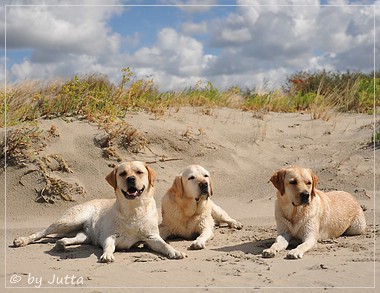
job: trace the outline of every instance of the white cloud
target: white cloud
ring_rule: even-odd
[[[136,51],[134,55],[128,57],[131,63],[132,70],[136,72],[137,77],[151,76],[157,84],[159,84],[161,89],[173,89],[180,90],[186,87],[193,86],[200,80],[204,80],[209,78],[204,76],[205,71],[214,61],[216,56],[209,54],[205,54],[202,43],[190,37],[180,33],[171,28],[163,28],[158,34],[155,44],[150,47],[144,47]]]
[[[30,47],[36,49],[44,50],[48,47],[51,50],[59,50],[70,51],[76,53],[88,52],[96,54],[106,49],[115,50],[115,43],[119,37],[117,34],[110,34],[110,28],[107,27],[105,22],[106,18],[112,11],[116,12],[116,9],[112,7],[107,9],[100,7],[61,7],[39,6],[34,6],[30,7],[10,7],[7,11],[7,46],[9,49]]]
[[[380,39],[380,28],[373,32],[373,7],[350,6],[321,7],[318,0],[305,0],[300,7],[295,1],[287,0],[282,1],[283,6],[278,6],[276,0],[268,0],[262,6],[263,1],[236,0],[238,5],[227,15],[220,14],[218,18],[212,17],[216,9],[209,14],[210,6],[182,6],[177,10],[183,23],[173,22],[173,27],[159,28],[151,45],[139,47],[146,36],[142,30],[138,32],[128,31],[128,35],[114,32],[109,25],[109,18],[123,12],[120,7],[48,7],[44,6],[32,7],[7,7],[7,49],[32,49],[32,57],[11,66],[9,75],[22,80],[26,78],[54,78],[95,71],[108,75],[112,81],[119,81],[121,68],[129,65],[138,77],[152,76],[161,89],[178,89],[195,84],[198,80],[211,81],[214,85],[222,88],[237,85],[261,88],[265,82],[267,88],[279,86],[288,74],[301,70],[371,70],[373,66],[373,33]],[[216,0],[205,1],[163,0],[162,4],[218,4]],[[380,25],[380,1],[377,1],[377,24]],[[134,53],[123,53],[124,46],[135,49]],[[379,41],[376,45],[380,51]]]
[[[228,28],[223,30],[221,34],[221,38],[228,43],[238,44],[243,43],[245,43],[251,40],[252,40],[252,38],[250,32],[248,28],[230,29],[229,30]]]
[[[36,78],[46,78],[56,75],[74,74],[103,62],[111,62],[110,59],[118,56],[122,39],[118,33],[113,33],[111,28],[107,26],[107,21],[112,15],[121,13],[121,8],[112,6],[101,7],[89,6],[18,6],[7,8],[7,50],[28,48],[33,51],[31,58],[11,67],[11,76],[15,79]],[[61,1],[52,1],[48,4],[59,4]],[[96,4],[100,1],[91,2],[85,1],[91,4]],[[110,4],[119,2],[114,0]]]
[[[134,58],[136,66],[141,66],[147,68],[155,66],[158,70],[166,72],[171,75],[176,75],[183,77],[199,76],[201,74],[202,66],[205,60],[204,59],[203,45],[198,41],[190,37],[181,34],[170,28],[163,28],[158,34],[156,43],[152,48],[145,47],[140,49],[134,54]]]
[[[207,23],[204,21],[203,21],[199,23],[189,22],[185,22],[181,25],[181,29],[184,34],[189,35],[198,35],[205,34],[208,32]]]
[[[355,70],[369,70],[373,68],[373,38],[374,34],[373,23],[373,7],[361,7],[344,6],[340,7],[325,7],[318,17],[318,24],[325,23],[324,27],[319,26],[317,32],[316,45],[327,54],[333,54],[336,56],[330,60],[335,69],[344,71],[348,69]]]
[[[220,18],[213,21],[211,37],[211,45],[219,48],[221,52],[207,72],[210,77],[218,75],[231,76],[239,76],[239,74],[251,73],[255,77],[265,72],[273,79],[273,70],[279,69],[284,74],[282,79],[293,72],[303,70],[316,70],[320,69],[344,71],[348,69],[353,70],[371,70],[373,66],[371,50],[373,51],[373,8],[348,6],[334,7],[320,7],[318,0],[310,0],[302,3],[312,6],[296,6],[294,1],[282,1],[285,6],[274,5],[277,1],[267,1],[265,6],[256,5],[261,1],[245,1],[241,0],[237,3],[244,6],[238,7],[236,12],[231,13],[225,18]],[[250,80],[259,80],[254,78]]]

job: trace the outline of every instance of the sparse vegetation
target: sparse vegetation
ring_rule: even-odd
[[[74,201],[73,195],[79,195],[84,196],[86,192],[83,187],[78,185],[77,183],[69,183],[59,178],[52,177],[47,175],[46,185],[40,192],[39,190],[36,200],[37,202],[48,203],[55,203],[55,200],[59,200],[62,199],[68,201]]]
[[[145,149],[149,143],[145,135],[125,121],[119,121],[115,122],[108,122],[101,127],[105,130],[106,134],[98,145],[103,149],[103,155],[107,158],[115,157],[118,161],[122,161],[122,157],[117,151],[117,146],[118,146],[133,153],[137,153]]]
[[[51,203],[58,199],[62,199],[72,201],[74,195],[85,195],[84,188],[75,183],[71,184],[62,179],[53,176],[52,172],[57,170],[69,173],[73,172],[65,160],[60,155],[54,154],[46,156],[40,155],[44,149],[48,140],[53,136],[57,135],[57,129],[53,125],[50,130],[45,132],[37,126],[22,124],[18,127],[13,127],[7,129],[6,140],[0,141],[0,148],[3,150],[0,159],[1,168],[5,168],[5,158],[8,165],[24,166],[32,165],[36,168],[25,171],[24,176],[32,172],[38,172],[39,176],[46,185],[40,190],[36,190],[37,196],[36,201],[40,202]],[[56,164],[52,164],[53,159]]]
[[[201,115],[212,115],[216,107],[229,107],[253,112],[254,117],[262,117],[267,111],[284,112],[294,112],[301,111],[310,113],[312,119],[328,120],[339,112],[354,112],[371,114],[379,106],[379,101],[374,99],[374,95],[380,95],[380,71],[374,74],[327,72],[299,72],[289,76],[282,88],[265,93],[259,93],[253,89],[243,90],[236,85],[224,90],[217,89],[211,82],[204,83],[200,81],[193,86],[180,91],[172,91],[162,92],[151,78],[145,79],[135,79],[130,68],[124,68],[121,73],[121,82],[116,85],[110,82],[106,76],[98,74],[75,76],[71,80],[50,82],[23,82],[7,86],[7,93],[0,89],[0,127],[7,125],[6,141],[0,141],[0,146],[3,151],[0,158],[0,167],[5,168],[5,157],[8,164],[22,166],[33,164],[45,183],[45,187],[37,192],[37,200],[50,203],[58,198],[73,200],[72,194],[85,194],[83,187],[67,182],[53,175],[53,172],[73,172],[67,162],[59,154],[41,155],[47,141],[60,135],[58,129],[54,126],[48,131],[41,130],[37,125],[37,119],[49,119],[57,117],[74,117],[97,123],[104,133],[97,142],[105,157],[119,161],[124,160],[117,150],[123,149],[134,154],[149,148],[149,142],[146,135],[125,121],[125,116],[128,111],[143,110],[153,114],[156,119],[160,119],[169,108],[176,110],[186,106],[199,107]],[[204,129],[195,130],[189,127],[182,133],[182,139],[189,141],[204,134]],[[377,123],[371,143],[380,145],[380,134],[379,123]],[[163,156],[156,155],[163,160],[174,160]]]
[[[0,161],[2,169],[4,166],[5,156],[7,159],[7,163],[13,165],[17,165],[29,163],[33,161],[36,154],[40,151],[45,147],[45,143],[42,135],[43,131],[36,126],[22,124],[18,127],[9,128],[6,135],[7,137],[7,144],[4,140],[0,142],[0,146],[2,150]]]
[[[210,82],[203,84],[200,80],[196,85],[177,92],[169,91],[161,93],[152,79],[133,79],[133,74],[129,68],[124,68],[122,72],[121,82],[117,85],[112,84],[105,75],[95,74],[83,76],[76,76],[65,82],[52,82],[48,84],[33,82],[26,82],[12,85],[7,88],[6,103],[4,90],[0,93],[1,118],[0,127],[4,126],[5,112],[7,112],[7,126],[15,125],[28,121],[33,121],[38,118],[50,118],[64,116],[77,116],[92,121],[110,122],[125,115],[126,111],[142,109],[153,113],[157,119],[164,115],[165,111],[169,108],[179,108],[185,106],[204,107],[204,114],[211,113],[214,107],[231,107],[249,111],[272,111],[283,112],[310,111],[314,119],[323,118],[323,113],[332,111],[343,112],[353,111],[363,113],[371,113],[373,109],[375,91],[374,87],[373,74],[328,72],[322,71],[313,73],[309,72],[299,72],[289,76],[281,90],[276,90],[266,93],[258,93],[252,89],[241,90],[237,85],[223,91],[218,89]],[[378,71],[375,75],[376,93],[380,93],[380,74]]]
[[[281,91],[276,91],[260,95],[251,90],[247,89],[243,95],[245,99],[244,108],[251,110],[259,110],[264,108],[269,111],[285,112],[306,111],[311,111],[313,118],[317,119],[329,116],[325,113],[338,112],[347,112],[372,113],[374,104],[374,86],[373,74],[353,73],[348,72],[344,73],[320,71],[315,73],[307,72],[298,72],[288,77]],[[380,72],[376,72],[375,76],[376,90],[376,94],[380,94]]]

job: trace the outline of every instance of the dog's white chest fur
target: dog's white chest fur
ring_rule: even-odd
[[[158,235],[158,215],[154,199],[149,204],[145,206],[135,207],[128,209],[123,209],[124,213],[123,214],[119,211],[116,215],[120,218],[115,222],[119,224],[115,228],[115,233],[117,238],[115,243],[117,248],[122,249],[128,249],[134,245],[139,242],[145,241],[153,235]]]
[[[96,200],[98,204],[98,209],[89,208],[89,216],[90,216],[85,224],[85,229],[90,236],[93,244],[103,246],[105,239],[114,235],[116,248],[121,249],[128,249],[138,242],[144,241],[153,233],[158,234],[158,218],[157,211],[155,207],[155,201],[146,206],[123,208],[121,209],[117,201],[113,200]]]
[[[276,220],[282,229],[283,230],[286,226],[286,231],[295,237],[301,239],[305,238],[304,237],[310,229],[314,229],[313,225],[311,225],[315,216],[314,214],[314,210],[310,208],[302,207],[297,208],[289,204],[285,206],[281,206],[278,200],[276,202],[277,207],[275,212]]]

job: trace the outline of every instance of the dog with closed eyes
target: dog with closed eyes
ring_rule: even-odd
[[[105,179],[115,190],[116,199],[98,199],[74,206],[66,211],[62,216],[45,229],[25,237],[19,237],[14,240],[14,247],[24,246],[51,234],[67,234],[73,232],[78,232],[74,238],[62,238],[56,242],[56,248],[62,250],[69,245],[88,243],[103,247],[103,253],[100,258],[100,262],[113,262],[115,249],[128,249],[141,242],[145,243],[154,251],[162,254],[171,259],[180,259],[185,257],[186,255],[174,249],[160,237],[158,226],[158,214],[153,196],[154,191],[155,171],[144,163],[136,161],[119,164]]]
[[[287,258],[292,259],[300,259],[309,250],[314,247],[317,241],[332,238],[336,238],[342,235],[358,235],[365,232],[366,224],[364,213],[360,205],[352,195],[343,191],[338,191],[324,192],[317,189],[317,185],[318,179],[316,174],[309,169],[297,167],[282,169],[274,173],[270,180],[277,190],[277,197],[275,205],[275,217],[277,225],[277,231],[278,235],[273,245],[262,252],[262,256],[266,258],[274,257],[279,251],[284,250],[288,247],[291,238],[299,239],[302,243],[288,252]]]
[[[197,165],[189,165],[175,178],[171,187],[164,196],[162,200],[162,222],[159,226],[160,234],[164,240],[169,237],[181,237],[187,239],[195,239],[189,248],[195,250],[205,248],[206,242],[214,236],[213,231],[215,223],[227,223],[231,228],[242,229],[242,224],[232,218],[220,207],[213,202],[210,198],[213,194],[212,183],[210,174],[204,167]]]

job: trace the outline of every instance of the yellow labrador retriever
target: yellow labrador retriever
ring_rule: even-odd
[[[138,161],[120,163],[106,178],[107,182],[115,189],[116,199],[98,199],[77,205],[69,209],[57,220],[45,229],[25,237],[19,237],[14,240],[14,247],[24,246],[51,234],[66,234],[75,231],[79,232],[74,238],[62,238],[56,242],[56,248],[63,249],[68,245],[87,243],[103,247],[103,253],[100,258],[100,262],[114,262],[114,249],[128,249],[140,242],[144,242],[153,250],[173,259],[180,259],[184,257],[183,253],[175,250],[160,237],[158,227],[158,214],[153,196],[155,176],[154,170],[143,163]]]
[[[277,189],[277,198],[275,206],[275,216],[278,235],[274,244],[269,248],[263,251],[262,256],[267,258],[274,257],[276,253],[287,248],[290,240],[293,237],[302,241],[302,243],[288,252],[287,258],[294,259],[302,258],[305,252],[311,249],[316,243],[319,240],[331,238],[336,238],[342,235],[356,235],[361,234],[365,231],[366,225],[365,217],[362,208],[351,194],[343,191],[333,191],[325,193],[315,188],[318,180],[316,175],[309,169],[296,167],[285,169],[281,169],[272,176],[270,180]]]
[[[201,166],[197,165],[190,165],[183,170],[175,179],[172,186],[163,197],[162,202],[162,222],[159,226],[161,236],[165,239],[170,236],[182,237],[186,239],[196,239],[192,243],[189,249],[201,249],[205,248],[205,243],[214,236],[213,229],[215,223],[226,223],[231,227],[238,229],[242,229],[242,224],[231,218],[222,208],[217,205],[209,198],[213,193],[211,180],[209,172]]]

